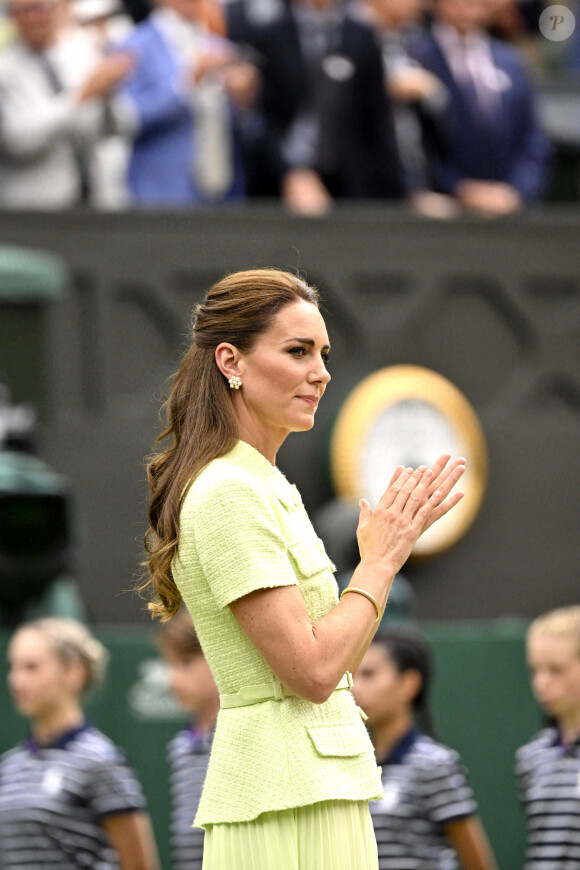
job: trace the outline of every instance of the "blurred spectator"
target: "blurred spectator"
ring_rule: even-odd
[[[411,50],[415,59],[443,82],[448,92],[447,106],[429,130],[433,159],[432,172],[438,192],[454,195],[464,207],[483,214],[495,215],[512,213],[541,195],[546,182],[549,147],[535,120],[533,94],[521,61],[513,48],[486,35],[492,0],[433,0],[434,21],[430,31],[417,38]]]
[[[513,42],[519,42],[529,34],[538,32],[538,19],[545,6],[538,0],[491,0],[489,27],[494,36]]]
[[[169,669],[171,688],[178,702],[193,718],[193,722],[173,739],[168,746],[168,758],[170,766],[171,816],[170,829],[173,870],[201,870],[203,858],[204,829],[192,827],[205,779],[219,706],[219,693],[195,632],[191,618],[186,610],[181,610],[174,618],[163,626],[158,636],[158,644]]]
[[[437,742],[420,728],[428,732],[432,727],[429,712],[429,695],[432,673],[431,655],[423,639],[410,627],[396,626],[380,629],[354,677],[353,695],[366,714],[378,762],[382,767],[383,799],[369,803],[376,836],[380,870],[398,870],[402,868],[458,870],[459,865],[466,870],[496,870],[495,861],[485,833],[477,816],[477,806],[460,758],[455,751]]]
[[[104,647],[81,624],[65,619],[47,618],[23,624],[14,634],[8,648],[8,685],[18,711],[31,721],[31,733],[27,739],[2,756],[0,763],[0,864],[3,870],[79,870],[85,868],[117,870],[158,870],[156,847],[141,788],[121,751],[102,733],[86,721],[83,706],[84,693],[98,683],[104,672],[108,655]]]
[[[120,120],[114,100],[109,99],[118,84],[130,70],[131,58],[121,53],[102,58],[82,29],[74,24],[66,0],[9,0],[8,11],[16,27],[17,38],[0,53],[0,208],[62,209],[82,204],[99,203],[99,174],[95,165],[95,146]]]
[[[336,198],[401,199],[406,193],[394,132],[391,109],[384,87],[380,48],[371,28],[350,15],[341,0],[290,0],[289,5],[281,4],[274,20],[253,27],[252,42],[262,62],[263,89],[260,107],[265,121],[261,140],[254,142],[248,156],[248,194],[258,196],[281,196],[288,207],[298,213],[315,215],[325,213]]]
[[[244,193],[237,115],[251,105],[256,95],[258,80],[256,68],[240,58],[234,45],[223,37],[225,26],[221,8],[216,0],[158,0],[158,4],[148,19],[138,25],[124,46],[136,56],[136,68],[123,89],[132,106],[135,120],[135,135],[129,170],[129,184],[134,202],[139,205],[185,205],[216,202],[241,197]]]
[[[516,752],[516,773],[520,795],[527,816],[528,835],[525,870],[575,870],[580,864],[580,606],[568,606],[542,615],[532,622],[527,633],[526,652],[533,693],[548,718],[547,726]]]
[[[544,65],[542,47],[543,39],[540,35],[538,24],[540,15],[545,7],[540,0],[491,0],[488,32],[494,37],[517,45],[525,55],[532,69],[540,71]]]
[[[424,137],[422,116],[435,117],[444,108],[447,100],[447,91],[438,78],[420,66],[410,55],[408,48],[409,38],[423,22],[424,0],[366,0],[361,11],[380,35],[387,90],[392,101],[396,136],[407,188],[417,209],[427,215],[446,217],[456,213],[457,207],[453,198],[431,191],[430,163],[426,153],[429,144]]]
[[[113,124],[110,134],[99,139],[95,146],[95,169],[99,179],[97,187],[98,196],[95,205],[100,208],[115,209],[126,207],[130,200],[126,180],[128,165],[130,140],[126,123],[123,132],[119,131],[115,133]],[[133,28],[133,22],[125,12],[119,0],[73,0],[72,10],[74,19],[94,45],[98,57],[106,57],[121,40],[126,39]]]
[[[119,0],[73,0],[72,9],[72,16],[93,42],[99,54],[105,55],[117,44],[128,37],[133,28],[133,23],[124,10]]]

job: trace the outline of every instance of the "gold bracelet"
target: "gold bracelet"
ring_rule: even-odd
[[[374,606],[376,610],[377,616],[375,622],[378,622],[382,616],[382,612],[378,602],[370,593],[365,590],[361,589],[357,587],[353,587],[347,586],[342,592],[340,597],[341,599],[347,593],[351,592],[359,594],[363,596],[369,600]]]

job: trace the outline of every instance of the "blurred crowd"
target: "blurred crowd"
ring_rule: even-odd
[[[486,214],[510,214],[547,194],[553,148],[538,118],[533,82],[546,67],[580,71],[580,40],[575,32],[561,44],[540,34],[538,23],[545,0],[151,0],[74,0],[5,0],[0,35],[0,208],[61,210],[82,205],[95,208],[182,207],[269,198],[302,215],[322,215],[341,199],[403,201],[423,214],[445,217],[464,210]]]

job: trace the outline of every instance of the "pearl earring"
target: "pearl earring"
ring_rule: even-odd
[[[242,381],[240,377],[236,376],[232,376],[228,381],[230,389],[233,389],[238,390],[242,385]]]

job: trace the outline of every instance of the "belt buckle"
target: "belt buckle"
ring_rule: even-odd
[[[273,700],[277,701],[281,701],[285,699],[286,695],[285,695],[283,686],[279,680],[276,679],[272,681],[273,689]]]

